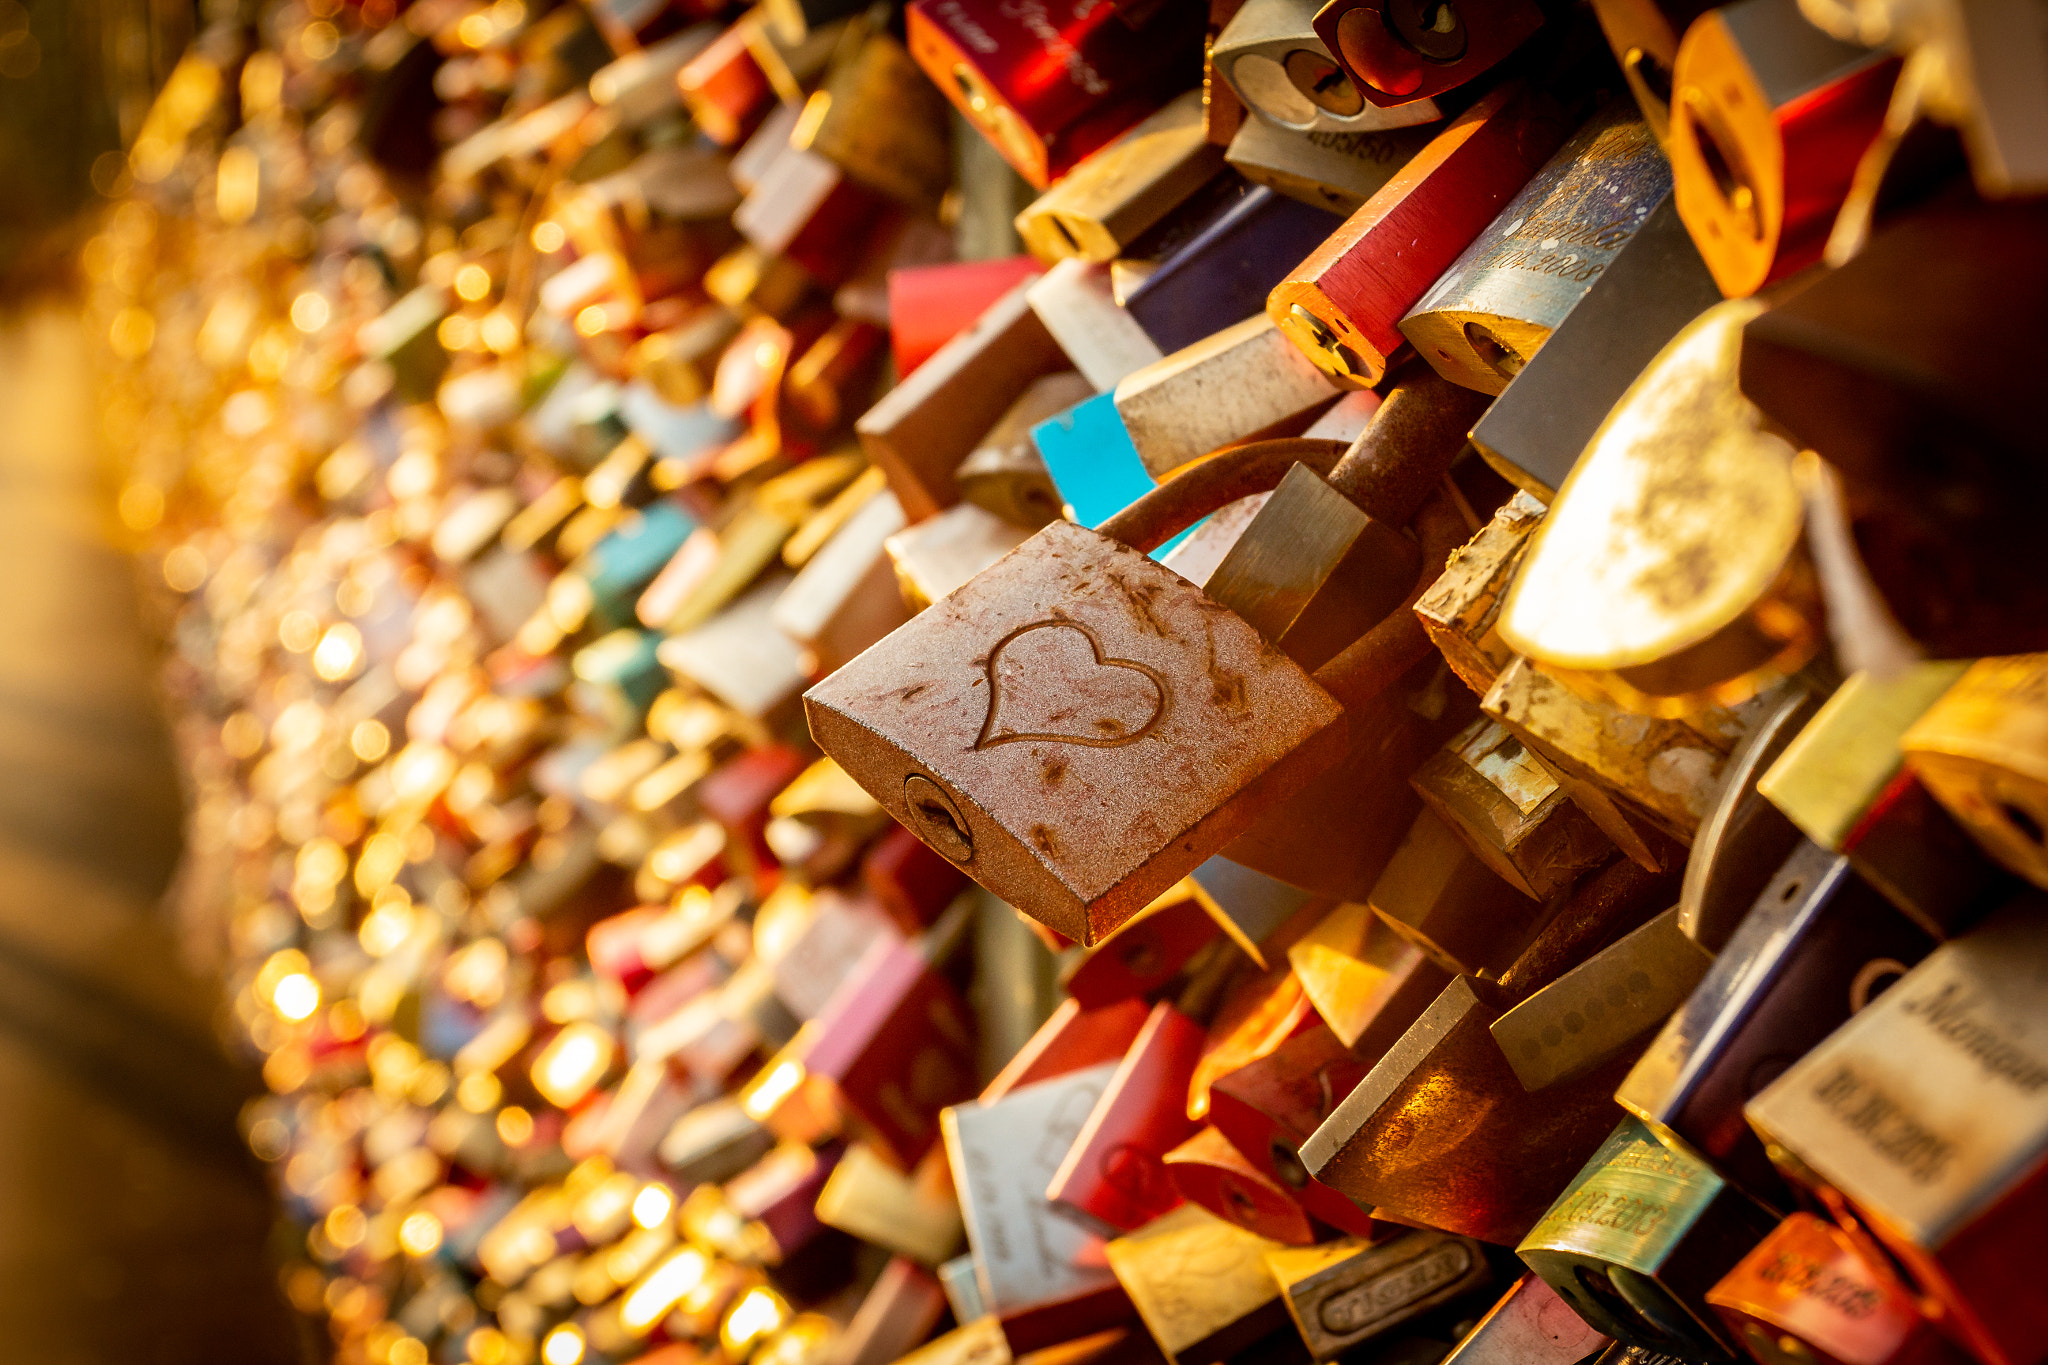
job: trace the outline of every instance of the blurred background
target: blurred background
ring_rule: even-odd
[[[235,1120],[259,1078],[229,1060],[219,1041],[219,988],[182,957],[166,899],[177,875],[182,801],[170,746],[155,694],[156,650],[114,509],[120,454],[102,441],[76,255],[126,185],[124,147],[207,11],[182,0],[0,0],[0,601],[0,1321],[8,1325],[0,1361],[154,1364],[203,1360],[233,1365],[320,1359],[318,1345],[284,1304],[266,1248],[276,1212]]]

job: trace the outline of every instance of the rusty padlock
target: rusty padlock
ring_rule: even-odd
[[[1429,656],[1428,640],[1409,607],[1465,532],[1449,502],[1433,495],[1482,399],[1426,373],[1397,388],[1340,462],[1335,442],[1275,441],[1237,447],[1198,463],[1094,530],[1058,521],[806,694],[812,735],[897,818],[1003,899],[1066,936],[1091,945],[1347,755],[1347,709],[1361,707]],[[1368,515],[1351,540],[1383,546],[1369,570],[1380,580],[1382,620],[1311,674],[1241,616],[1144,555],[1204,514],[1278,483],[1298,461],[1329,468],[1329,485]],[[1416,541],[1395,529],[1417,520]]]

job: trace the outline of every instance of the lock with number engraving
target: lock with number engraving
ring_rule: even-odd
[[[1327,459],[1335,443],[1246,446],[1199,464],[1093,532],[1059,521],[812,690],[806,701],[814,737],[891,812],[1002,898],[1076,941],[1094,943],[1346,753],[1346,704],[1363,704],[1427,657],[1427,643],[1411,615],[1396,610],[1311,676],[1239,615],[1131,547],[1158,545],[1193,518],[1279,480],[1298,452]],[[1331,480],[1369,513],[1347,539],[1383,547],[1390,581],[1377,588],[1390,607],[1408,593],[1400,568],[1443,555],[1454,532],[1443,518],[1423,517],[1426,547],[1419,552],[1396,530],[1423,506],[1459,444],[1463,399],[1433,407],[1435,395],[1462,393],[1433,378],[1389,400]]]
[[[1773,1226],[1769,1213],[1694,1155],[1662,1144],[1638,1119],[1625,1118],[1518,1247],[1518,1254],[1591,1324],[1620,1341],[1697,1360],[1727,1359],[1734,1344],[1724,1324],[1706,1303],[1706,1294]]]
[[[1670,169],[1647,127],[1627,101],[1613,97],[1574,134],[1400,320],[1400,330],[1427,362],[1445,377],[1487,393],[1501,394],[1670,193]]]

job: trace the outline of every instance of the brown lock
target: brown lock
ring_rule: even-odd
[[[1627,1058],[1533,1095],[1524,1089],[1488,1028],[1511,1005],[1653,914],[1675,888],[1676,877],[1655,877],[1623,859],[1579,886],[1496,984],[1465,976],[1456,977],[1302,1146],[1301,1161],[1312,1173],[1379,1214],[1508,1245],[1524,1237],[1612,1128],[1616,1116],[1612,1095]]]
[[[1522,895],[1541,900],[1568,888],[1577,877],[1606,860],[1615,849],[1586,813],[1575,805],[1549,768],[1494,720],[1482,717],[1463,731],[1419,769],[1410,780],[1429,808],[1496,874]]]
[[[1263,639],[1254,626],[1142,554],[1205,514],[1277,483],[1299,459],[1331,460],[1336,443],[1288,441],[1241,446],[1199,463],[1092,531],[1060,521],[811,690],[805,698],[813,736],[895,816],[1000,897],[1068,937],[1093,944],[1346,754],[1346,708],[1361,706],[1429,657],[1428,640],[1405,603],[1312,675]],[[1432,580],[1464,524],[1432,491],[1458,450],[1474,396],[1425,374],[1387,399],[1372,425],[1330,473],[1330,484],[1387,527],[1403,526],[1420,511],[1421,573],[1408,601]]]

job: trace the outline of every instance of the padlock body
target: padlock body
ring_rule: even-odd
[[[1299,666],[1263,641],[1252,627],[1146,556],[1084,527],[1058,521],[810,691],[805,701],[813,735],[885,808],[997,895],[1070,938],[1091,944],[1135,913],[1342,753],[1346,732],[1344,712]]]

